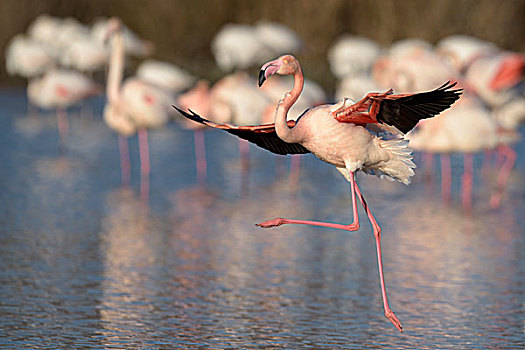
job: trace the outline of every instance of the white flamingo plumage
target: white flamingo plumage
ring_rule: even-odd
[[[304,43],[297,33],[282,23],[262,21],[254,25],[255,35],[266,47],[270,49],[272,57],[279,56],[288,52],[299,53],[304,47]]]
[[[232,71],[238,69],[244,70],[259,64],[265,59],[271,56],[271,49],[266,46],[257,36],[253,26],[242,24],[230,24],[223,26],[213,39],[211,46],[213,54],[219,68],[224,71]]]
[[[66,47],[64,48],[59,60],[63,66],[68,67],[91,74],[96,71],[103,70],[107,64],[109,59],[109,51],[107,47],[95,40],[90,35],[83,35],[78,37]]]
[[[34,40],[29,37],[22,34],[18,34],[9,41],[5,52],[7,73],[11,75],[18,75],[25,78],[32,78],[38,76],[55,67],[54,57],[50,56],[44,45],[39,42]]]
[[[139,139],[141,167],[141,197],[144,201],[148,201],[149,191],[149,176],[150,172],[149,149],[147,135],[147,128],[159,128],[168,122],[170,107],[174,101],[173,96],[169,93],[151,84],[142,81],[136,78],[129,78],[122,84],[122,79],[124,67],[124,56],[125,52],[124,43],[124,39],[121,33],[121,22],[116,18],[112,18],[108,24],[108,30],[111,36],[111,55],[107,81],[107,90],[108,102],[114,109],[115,113],[123,114],[132,121],[137,126]]]
[[[485,103],[494,108],[504,105],[512,99],[516,97],[517,93],[513,88],[523,79],[525,71],[525,54],[506,51],[502,51],[495,54],[481,57],[472,62],[465,73],[465,78],[469,85],[477,95],[481,97]]]
[[[151,55],[155,48],[153,43],[147,40],[143,40],[123,23],[122,20],[118,19],[121,23],[120,34],[123,39],[123,43],[125,54],[138,57],[143,57]],[[100,43],[106,42],[107,34],[111,29],[112,23],[115,19],[115,17],[111,18],[97,18],[91,27],[90,33],[93,38]]]
[[[399,54],[383,57],[376,62],[374,68],[374,79],[381,87],[388,87],[392,86],[396,91],[403,92],[426,90],[430,89],[444,81],[461,81],[459,73],[454,69],[446,64],[434,53],[429,51],[423,50],[416,53],[408,53],[404,55]]]
[[[381,90],[379,86],[374,80],[371,75],[367,74],[358,74],[354,75],[350,75],[342,79],[338,84],[335,94],[335,99],[340,100],[346,97],[354,100],[358,100],[362,98],[370,91],[376,91]]]
[[[174,93],[179,93],[187,89],[193,85],[195,81],[195,77],[186,71],[172,64],[156,60],[148,59],[141,63],[137,69],[136,74],[137,77],[142,80],[158,86]]]
[[[465,72],[471,63],[472,64],[478,58],[494,54],[498,51],[497,47],[491,43],[472,36],[455,34],[441,39],[436,45],[436,53],[454,67],[459,72]]]
[[[328,59],[331,71],[334,76],[339,79],[356,74],[364,74],[369,73],[374,62],[379,56],[382,50],[379,44],[368,38],[358,36],[344,35],[337,39],[328,50]]]
[[[75,71],[54,69],[47,72],[41,77],[30,80],[28,86],[28,98],[31,103],[41,108],[48,109],[56,109],[57,113],[58,128],[60,137],[61,145],[64,145],[67,139],[68,129],[68,125],[66,113],[66,109],[71,106],[76,104],[85,98],[91,96],[100,92],[100,88],[92,80],[80,73]]]

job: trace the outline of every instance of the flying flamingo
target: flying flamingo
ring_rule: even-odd
[[[121,82],[124,68],[124,40],[121,34],[121,22],[116,18],[112,18],[108,24],[108,35],[112,37],[111,48],[111,54],[107,82],[107,87],[108,103],[113,106],[118,113],[122,113],[128,116],[134,123],[137,127],[139,140],[141,169],[141,183],[140,190],[142,201],[147,202],[149,194],[149,181],[150,167],[147,128],[159,128],[168,122],[169,114],[169,107],[173,102],[171,94],[155,86],[135,78],[129,78],[121,86]]]
[[[188,113],[176,108],[186,117],[206,125],[224,130],[254,143],[261,147],[278,154],[312,153],[322,160],[335,166],[350,183],[353,213],[353,222],[347,225],[324,222],[277,218],[256,225],[265,228],[289,224],[302,224],[356,231],[360,227],[355,197],[357,196],[365,209],[373,228],[376,244],[379,273],[385,316],[402,332],[402,325],[388,304],[383,273],[380,242],[381,230],[355,181],[355,172],[360,170],[368,174],[376,174],[382,177],[396,180],[409,185],[415,164],[411,160],[411,151],[407,146],[408,142],[400,138],[390,140],[386,140],[372,134],[365,127],[367,123],[397,131],[402,134],[412,129],[420,119],[430,118],[451,106],[459,97],[461,90],[450,90],[456,85],[447,83],[430,92],[415,94],[394,95],[392,90],[382,93],[370,93],[360,101],[355,103],[347,98],[334,105],[321,105],[307,111],[296,121],[287,121],[287,112],[298,98],[303,88],[304,79],[300,65],[296,58],[290,55],[285,55],[263,65],[259,75],[259,86],[272,74],[294,75],[294,85],[291,91],[286,94],[277,107],[275,115],[275,124],[239,127],[227,124],[217,124],[202,118],[193,112]]]

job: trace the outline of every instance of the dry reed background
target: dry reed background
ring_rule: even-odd
[[[327,47],[343,32],[367,36],[385,45],[406,37],[422,38],[434,43],[443,37],[454,33],[471,34],[494,42],[502,48],[525,52],[525,0],[318,0],[99,0],[0,0],[0,48],[3,52],[9,39],[17,33],[25,31],[32,20],[42,13],[63,17],[72,16],[87,24],[92,22],[96,17],[116,15],[142,36],[155,42],[157,49],[154,57],[170,61],[188,69],[197,75],[214,79],[222,74],[216,70],[210,50],[210,42],[217,31],[227,22],[254,23],[259,20],[279,21],[291,27],[306,41],[309,50],[301,58],[309,76],[321,82],[325,87],[332,86],[334,79],[329,73],[326,58]],[[0,72],[0,84],[21,84],[22,80],[7,77],[3,63]]]

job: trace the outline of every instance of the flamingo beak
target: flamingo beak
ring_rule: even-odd
[[[258,82],[259,88],[269,76],[277,72],[281,66],[282,64],[279,60],[275,60],[267,63],[263,65],[259,73]]]
[[[263,70],[262,69],[259,73],[258,81],[258,85],[260,88],[266,79],[265,72],[264,70]]]

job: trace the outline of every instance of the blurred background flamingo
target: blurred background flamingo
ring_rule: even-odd
[[[121,34],[121,23],[119,19],[113,17],[107,25],[108,35],[111,39],[111,58],[108,71],[107,86],[107,96],[110,107],[106,107],[106,113],[121,115],[121,120],[127,120],[120,114],[123,114],[133,122],[138,131],[141,168],[141,182],[140,191],[142,200],[147,203],[149,196],[149,186],[150,164],[149,146],[147,128],[160,128],[168,122],[169,116],[169,108],[174,102],[173,95],[157,86],[133,77],[126,79],[122,84],[125,54],[124,38]],[[123,171],[130,169],[125,160],[127,152],[124,141],[120,139],[121,155]]]
[[[502,1],[413,0],[291,1],[266,1],[154,0],[146,4],[138,0],[41,1],[5,0],[0,5],[0,45],[7,69],[0,69],[0,148],[2,193],[0,197],[2,285],[3,344],[18,348],[78,348],[96,342],[101,347],[180,347],[241,348],[263,346],[330,348],[400,348],[518,348],[522,343],[521,301],[524,290],[520,275],[523,240],[523,139],[525,111],[523,3],[519,1]],[[358,182],[386,221],[377,223],[384,229],[386,278],[404,283],[389,284],[391,303],[404,306],[399,316],[411,337],[391,338],[395,331],[370,305],[382,297],[377,285],[377,264],[369,236],[335,232],[319,235],[319,228],[299,226],[261,233],[252,224],[259,217],[308,217],[314,213],[337,223],[347,217],[345,183],[338,173],[307,155],[301,157],[301,171],[284,176],[282,159],[239,143],[215,131],[186,132],[188,124],[167,122],[160,130],[148,131],[151,153],[126,145],[146,144],[138,129],[146,125],[132,115],[135,110],[145,117],[149,96],[123,92],[128,78],[162,91],[173,101],[183,101],[201,115],[215,115],[230,124],[258,124],[275,113],[275,106],[292,84],[290,80],[267,81],[263,89],[257,89],[255,80],[261,63],[285,53],[294,53],[307,73],[303,94],[289,114],[293,120],[315,104],[362,98],[367,92],[393,89],[399,94],[453,79],[465,89],[465,100],[439,120],[418,124],[412,136],[414,149],[420,144],[427,157],[416,153],[416,163],[427,163],[428,177],[420,168],[409,187],[364,176]],[[84,75],[99,92],[105,84],[106,96],[51,103],[50,93],[35,94],[37,82],[56,71]],[[67,156],[56,152],[56,116],[34,108],[26,114],[26,92],[48,109],[67,108],[70,126]],[[112,17],[119,17],[124,52],[119,80],[110,73],[111,40],[106,40]],[[141,170],[141,204],[126,185],[132,185],[140,160],[144,168],[151,155],[151,173]],[[441,158],[442,176],[429,165],[438,153]],[[81,118],[72,118],[79,104]],[[120,174],[116,138],[119,134]],[[123,216],[119,209],[132,206]]]

